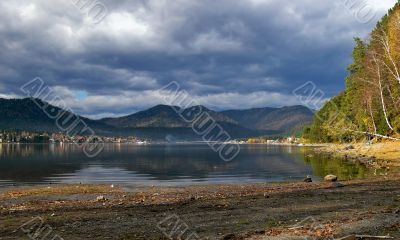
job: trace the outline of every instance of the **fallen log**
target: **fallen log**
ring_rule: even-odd
[[[335,240],[353,240],[370,239],[394,239],[394,237],[388,236],[380,236],[364,235],[351,235],[341,238]]]

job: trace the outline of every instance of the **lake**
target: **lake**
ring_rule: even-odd
[[[80,147],[72,144],[0,144],[0,187],[28,185],[53,184],[75,184],[79,183],[112,184],[127,186],[149,186],[153,185],[168,186],[195,184],[226,183],[257,183],[301,180],[307,175],[312,175],[317,181],[329,174],[335,174],[341,179],[366,178],[370,173],[363,165],[349,163],[343,160],[319,155],[312,152],[311,148],[290,146],[252,145],[241,145],[240,154],[233,160],[229,162],[223,161],[207,144],[177,144],[155,145],[107,144],[101,154],[94,158],[89,158],[85,155]]]

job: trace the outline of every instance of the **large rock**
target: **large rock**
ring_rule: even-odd
[[[97,202],[102,202],[108,200],[103,196],[98,196],[96,199]]]
[[[306,175],[308,176],[302,181],[307,182],[312,182],[312,179],[310,175]]]
[[[325,182],[326,181],[331,182],[336,182],[338,178],[337,177],[337,176],[331,174],[324,177]]]

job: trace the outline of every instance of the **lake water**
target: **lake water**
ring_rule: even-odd
[[[240,154],[232,161],[226,162],[219,158],[218,153],[213,152],[208,145],[195,144],[175,145],[151,145],[107,144],[102,153],[95,158],[89,158],[85,155],[80,147],[70,144],[37,145],[33,144],[0,144],[0,187],[26,185],[70,183],[83,183],[113,184],[126,186],[173,185],[179,185],[213,183],[242,183],[249,182],[253,183],[268,182],[301,180],[307,175],[312,175],[317,180],[330,173],[337,175],[341,179],[363,178],[370,174],[364,166],[357,164],[352,164],[340,159],[330,158],[317,155],[307,148],[302,147],[255,145],[241,145]]]

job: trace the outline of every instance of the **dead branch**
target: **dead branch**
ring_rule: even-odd
[[[366,239],[394,239],[394,237],[388,236],[380,236],[364,235],[351,235],[341,238],[335,240],[349,240]]]

